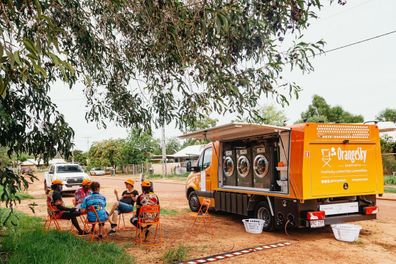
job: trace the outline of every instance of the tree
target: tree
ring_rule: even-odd
[[[166,153],[169,154],[173,154],[180,150],[181,149],[181,145],[179,141],[175,138],[170,138],[172,139],[169,139],[166,145]]]
[[[210,118],[209,116],[205,116],[200,119],[197,120],[193,123],[187,127],[187,132],[191,132],[192,131],[205,129],[213,127],[215,127],[218,121],[218,119]],[[181,149],[191,145],[205,144],[209,143],[209,140],[188,139],[182,144]]]
[[[122,160],[123,164],[141,164],[147,161],[155,150],[160,148],[157,140],[155,140],[149,132],[145,132],[139,129],[132,129],[129,135],[122,148],[121,153]]]
[[[280,126],[284,126],[287,119],[285,113],[281,110],[277,110],[275,106],[273,105],[269,105],[260,108],[253,113],[250,117],[240,118],[235,121],[238,122],[249,122],[261,124],[264,124]]]
[[[124,140],[118,139],[112,139],[108,140],[105,140],[94,143],[90,148],[88,155],[88,165],[91,167],[110,167],[110,166],[115,168],[122,165],[122,158],[121,153],[124,144]]]
[[[12,160],[11,159],[8,155],[7,153],[7,149],[3,147],[0,147],[0,168],[3,169],[11,165],[12,164]]]
[[[307,111],[301,113],[302,120],[297,121],[296,123],[307,122],[325,122],[348,123],[361,123],[365,120],[362,115],[354,115],[346,111],[340,106],[335,106],[333,107],[328,104],[323,97],[314,94],[312,102],[308,107]]]
[[[78,163],[83,166],[85,166],[87,165],[88,153],[81,150],[75,150],[73,151],[72,152],[72,156],[74,160],[74,162]],[[71,161],[71,159],[68,160]]]
[[[376,118],[380,121],[390,121],[396,123],[396,109],[388,108],[386,108],[386,109],[382,111],[378,114]]]
[[[306,72],[313,70],[308,58],[322,51],[323,42],[310,43],[302,42],[300,37],[321,6],[320,1],[303,0],[299,1],[207,1],[119,0],[104,1],[80,0],[56,1],[39,0],[35,1],[3,1],[0,5],[0,24],[1,28],[0,49],[0,145],[9,148],[12,153],[24,152],[47,160],[59,153],[67,158],[70,154],[74,133],[47,94],[55,81],[62,81],[72,88],[79,81],[83,82],[89,110],[86,114],[86,119],[105,126],[107,119],[113,120],[125,127],[143,127],[148,130],[152,124],[159,126],[175,120],[179,127],[186,127],[210,112],[241,112],[252,109],[261,96],[273,96],[276,101],[283,104],[287,103],[289,97],[297,95],[300,89],[297,84],[282,81],[282,71],[288,67]],[[286,49],[283,40],[285,36],[295,36],[294,40]],[[18,180],[16,176],[10,183],[10,188]],[[2,169],[0,177],[8,177]]]

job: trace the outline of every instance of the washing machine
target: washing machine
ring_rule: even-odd
[[[224,145],[223,156],[222,164],[223,180],[223,186],[236,186],[237,184],[236,160],[235,151],[232,146],[228,145]]]
[[[252,166],[252,157],[251,148],[245,147],[241,148],[236,148],[236,155],[237,167],[236,165],[237,173],[237,184],[238,186],[249,187],[253,187]]]
[[[253,169],[253,180],[255,188],[259,188],[270,189],[271,185],[271,180],[273,169],[273,163],[272,159],[273,155],[272,150],[271,143],[267,141],[263,141],[252,147],[253,161],[252,167]]]

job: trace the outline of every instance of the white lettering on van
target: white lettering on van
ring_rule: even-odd
[[[359,147],[355,150],[343,150],[339,147],[337,151],[337,156],[338,160],[341,160],[350,161],[353,163],[356,161],[361,161],[365,163],[366,163],[367,154],[367,150],[364,150],[360,147]]]

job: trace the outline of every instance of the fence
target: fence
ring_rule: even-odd
[[[383,167],[384,175],[392,175],[396,176],[396,153],[383,153],[382,156]]]
[[[161,174],[163,173],[162,168],[162,163],[147,163],[143,164],[130,164],[123,167],[122,172],[128,174],[132,174],[134,175],[143,173],[144,174],[151,174],[149,173],[157,174]],[[185,173],[186,171],[185,167],[182,167],[180,163],[167,163],[167,174],[180,174],[178,175]]]

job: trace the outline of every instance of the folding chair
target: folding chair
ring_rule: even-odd
[[[212,224],[211,226],[212,218],[210,214],[209,215],[210,199],[206,198],[204,198],[201,202],[201,204],[197,213],[194,219],[193,226],[193,227],[199,227],[200,224],[202,224],[206,232],[207,232],[212,235],[213,235],[214,232],[213,231]],[[192,229],[194,233],[194,228]]]
[[[118,219],[117,230],[121,231],[122,230],[131,230],[135,227],[134,226],[130,227],[127,227],[125,221],[125,215],[130,215],[132,219],[132,216],[133,218],[135,212],[131,211],[133,212],[119,214],[118,217]],[[121,227],[121,220],[123,224],[123,227]]]
[[[87,208],[87,212],[93,212],[95,215],[96,220],[92,222],[90,221],[88,221],[88,217],[85,218],[85,222],[84,227],[86,227],[90,225],[92,226],[90,235],[91,237],[91,241],[94,240],[95,234],[96,233],[95,231],[99,231],[100,229],[99,225],[103,225],[109,220],[102,221],[98,220],[100,219],[97,212],[95,207],[93,206],[88,206]],[[104,237],[107,237],[107,233],[104,231],[103,233]],[[96,230],[96,226],[98,226],[98,229]]]
[[[153,241],[155,242],[152,244],[159,244],[161,241],[161,235],[160,212],[160,206],[158,205],[146,205],[141,207],[139,212],[137,226],[135,233],[135,239],[136,243],[140,243],[141,244],[147,241],[143,241],[143,236],[145,232],[145,228],[149,228],[153,226],[155,226],[155,231]]]
[[[47,203],[47,210],[48,212],[46,220],[44,224],[44,229],[49,230],[52,222],[57,230],[61,230],[58,220],[60,220],[59,216],[57,214],[58,210],[55,206],[50,203]]]

